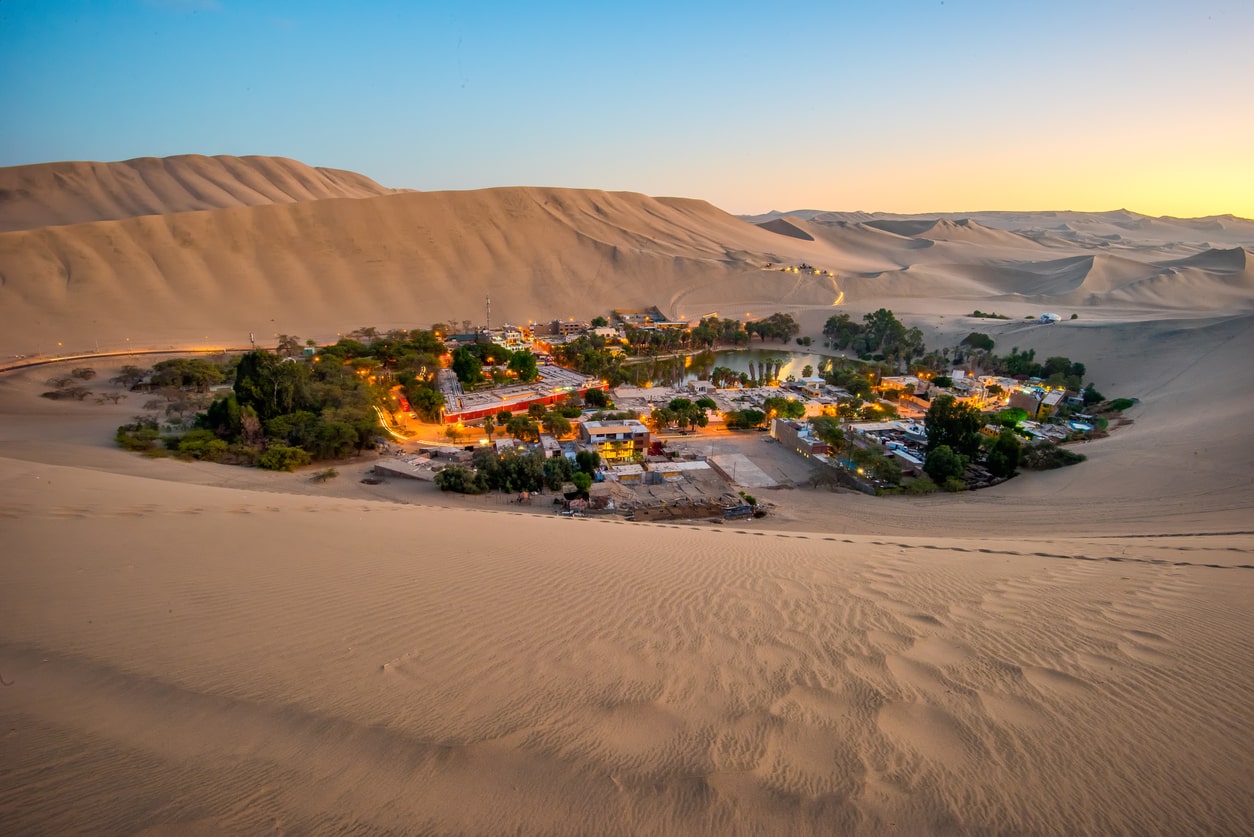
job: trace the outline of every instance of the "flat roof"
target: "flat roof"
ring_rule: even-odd
[[[582,424],[590,433],[595,431],[603,433],[614,432],[638,432],[649,429],[643,422],[636,420],[620,420],[618,421],[587,421]]]
[[[542,365],[537,368],[541,380],[531,382],[505,386],[472,392],[464,392],[452,382],[445,384],[446,376],[441,376],[441,389],[445,394],[446,413],[461,413],[489,408],[508,409],[511,405],[524,403],[533,399],[558,395],[600,385],[600,380],[560,366]]]

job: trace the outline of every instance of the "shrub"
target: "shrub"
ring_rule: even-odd
[[[945,481],[943,488],[946,492],[955,493],[967,490],[967,485],[960,477],[951,477]]]
[[[960,478],[965,470],[967,462],[966,457],[956,453],[949,445],[940,445],[928,453],[924,465],[924,469],[928,476],[938,484],[946,484],[949,479]]]
[[[1032,470],[1050,470],[1080,463],[1087,458],[1083,455],[1057,446],[1051,443],[1044,443],[1039,445],[1028,447],[1021,454],[1020,463],[1024,468]]]
[[[1007,478],[1013,475],[1018,465],[1021,453],[1020,446],[1012,430],[1008,429],[1003,429],[994,443],[986,459],[986,466],[993,476]]]
[[[443,491],[449,491],[466,494],[476,494],[483,493],[486,489],[485,481],[481,479],[480,475],[461,465],[453,464],[446,467],[435,475],[435,484]]]
[[[334,468],[329,468],[327,469],[316,473],[311,477],[311,481],[318,483],[324,483],[338,476],[339,472]]]
[[[935,482],[929,477],[925,475],[906,484],[903,489],[905,494],[912,495],[924,495],[934,493],[939,490]]]
[[[94,368],[86,367],[74,368],[71,373],[72,377],[81,380],[90,380],[97,376]]]
[[[1131,408],[1136,403],[1133,399],[1123,398],[1118,398],[1111,401],[1108,409],[1111,411],[1117,411],[1121,412]]]
[[[228,452],[228,443],[220,439],[211,431],[202,429],[189,431],[178,440],[176,449],[179,456],[205,461],[220,462],[225,458]]]
[[[136,425],[124,425],[118,428],[115,437],[116,443],[126,451],[148,451],[157,447],[159,432],[155,426],[134,424]]]
[[[92,392],[81,386],[67,386],[67,387],[41,393],[41,397],[47,398],[53,400],[62,400],[73,399],[83,402]]]
[[[306,451],[300,448],[283,445],[271,445],[258,457],[257,464],[263,469],[279,471],[292,471],[297,467],[308,464],[312,459],[311,455]]]

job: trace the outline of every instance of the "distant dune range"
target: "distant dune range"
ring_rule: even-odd
[[[1065,834],[1244,834],[1254,804],[1254,434],[1254,223],[1237,218],[1153,219],[1125,211],[906,215],[808,210],[738,219],[702,201],[584,190],[513,187],[465,192],[394,192],[357,175],[271,158],[184,157],[111,164],[67,163],[0,171],[0,355],[146,346],[269,343],[275,331],[333,340],[337,331],[481,318],[490,292],[494,322],[593,316],[613,307],[657,304],[673,316],[795,314],[818,348],[825,319],[889,306],[937,348],[986,331],[1002,354],[1014,346],[1082,361],[1101,392],[1140,400],[1111,436],[1081,445],[1086,463],[959,495],[875,497],[796,486],[756,492],[774,507],[768,518],[725,527],[559,518],[491,496],[460,499],[411,481],[364,484],[374,454],[337,463],[335,480],[135,455],[115,448],[113,430],[142,409],[143,397],[101,404],[41,399],[49,375],[90,364],[100,390],[130,357],[99,358],[0,373],[0,819],[15,833]],[[775,451],[779,447],[724,433],[698,441]],[[1035,323],[1042,310],[1063,315],[1058,326]],[[970,318],[976,307],[1006,319]]]
[[[0,296],[0,356],[102,346],[240,342],[248,334],[300,333],[324,339],[362,324],[411,327],[452,319],[482,320],[484,296],[491,294],[496,322],[594,316],[611,308],[658,304],[676,317],[764,315],[771,304],[801,313],[841,301],[855,305],[871,300],[941,298],[1077,306],[1110,303],[1141,310],[1248,309],[1254,273],[1245,246],[1254,246],[1254,222],[1216,218],[1201,224],[1145,219],[1124,212],[1081,216],[1052,214],[1014,216],[1013,229],[995,229],[976,219],[865,217],[850,220],[837,213],[804,213],[748,223],[701,201],[571,189],[507,188],[460,192],[393,192],[359,175],[268,157],[177,157],[112,163],[63,163],[0,169]],[[780,276],[764,266],[806,262],[836,276]],[[1127,239],[1094,238],[1108,229],[1123,229]]]

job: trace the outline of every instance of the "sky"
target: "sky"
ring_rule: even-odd
[[[1065,0],[814,0],[808,3],[723,2],[357,2],[205,0],[0,0],[0,166],[67,160],[112,160],[180,154],[276,155],[363,173],[387,186],[434,190],[520,185],[580,187],[701,198],[737,214],[800,209],[901,212],[1130,209],[1150,215],[1254,214],[1254,5],[1248,1]]]

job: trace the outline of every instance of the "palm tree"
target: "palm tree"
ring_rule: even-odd
[[[496,422],[492,415],[486,415],[483,420],[483,429],[489,441],[491,441],[494,432],[496,428]]]

